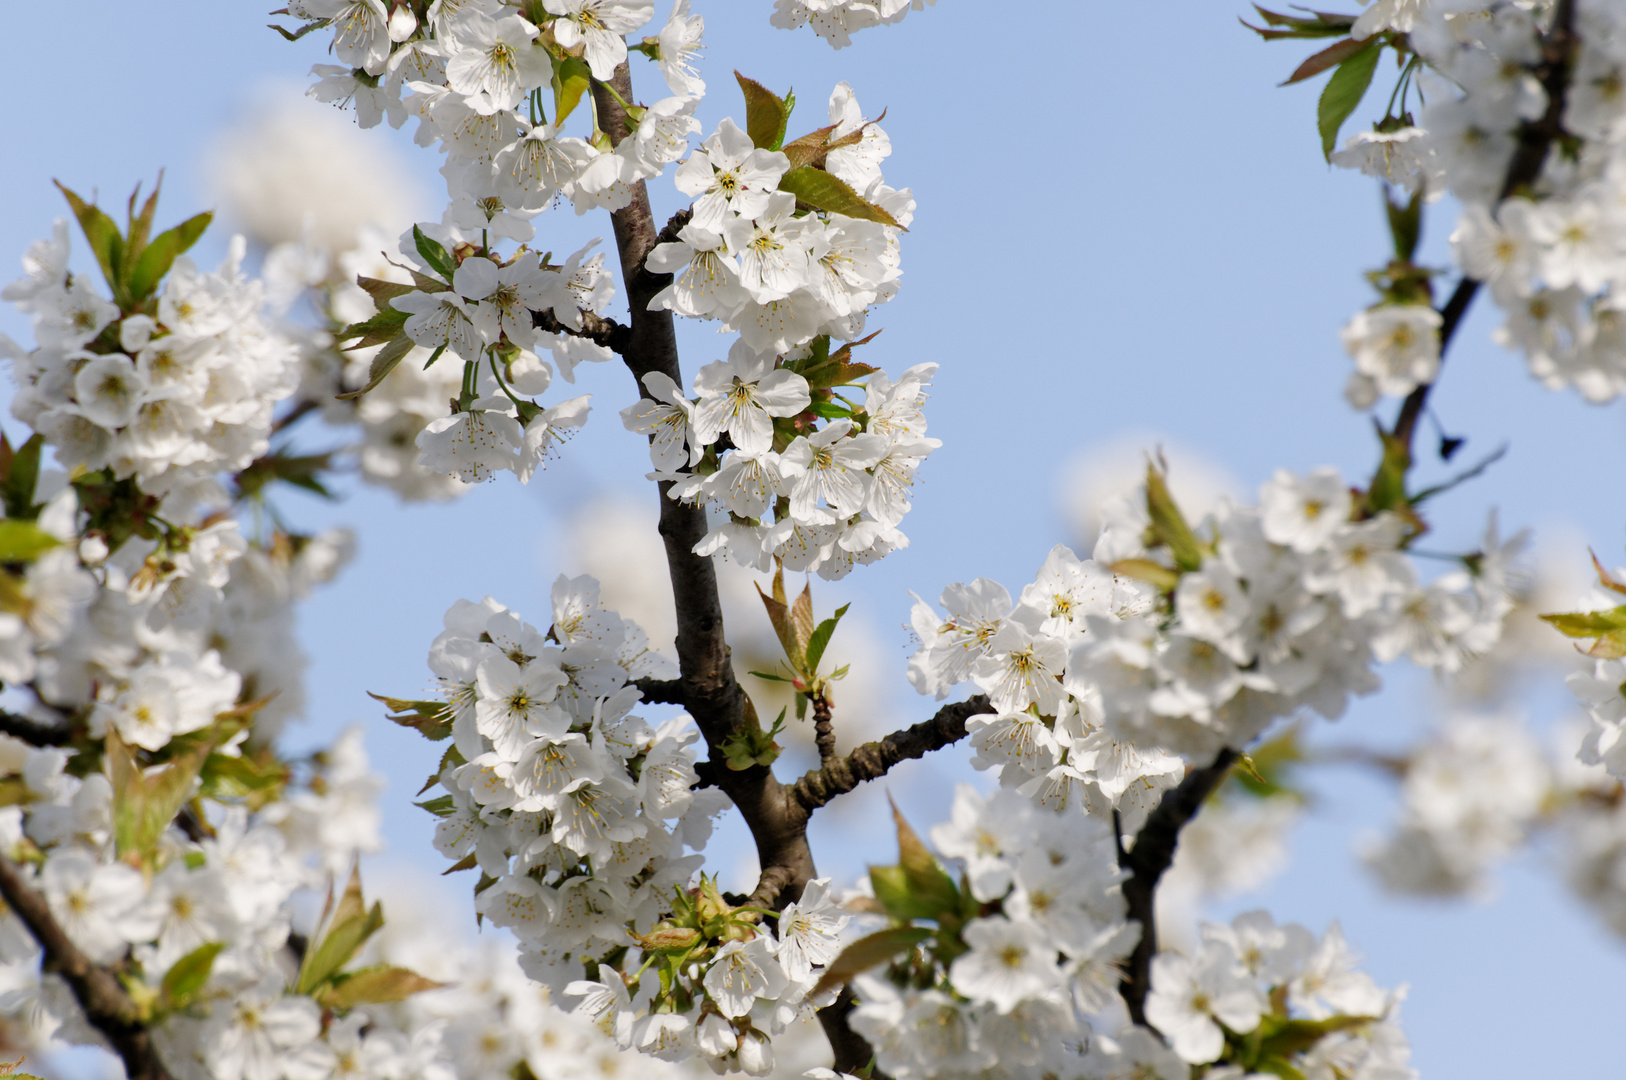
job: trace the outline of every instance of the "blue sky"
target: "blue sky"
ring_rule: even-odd
[[[887,108],[888,182],[913,187],[920,207],[904,246],[904,290],[870,325],[886,328],[866,358],[894,372],[928,359],[942,364],[927,415],[943,447],[927,464],[906,529],[914,544],[837,586],[815,586],[822,607],[854,600],[887,648],[863,661],[881,667],[902,727],[932,710],[903,686],[909,589],[932,597],[948,582],[987,575],[1018,589],[1069,530],[1060,492],[1070,459],[1096,448],[1170,442],[1228,470],[1247,494],[1276,469],[1335,464],[1355,479],[1377,456],[1370,424],[1339,397],[1348,368],[1335,331],[1370,295],[1360,273],[1388,255],[1375,183],[1324,166],[1313,122],[1317,85],[1276,88],[1306,48],[1263,44],[1235,22],[1245,6],[1183,1],[1160,6],[1034,1],[1009,9],[947,1],[835,53],[809,33],[785,34],[767,26],[768,0],[696,0],[708,23],[706,127],[740,108],[732,68],[799,95],[791,134],[820,125],[830,86],[848,80],[871,116]],[[1391,816],[1392,791],[1367,777],[1331,773],[1294,840],[1295,864],[1261,895],[1239,901],[1321,929],[1336,917],[1381,985],[1411,984],[1406,1025],[1425,1076],[1618,1076],[1613,993],[1626,977],[1626,951],[1561,886],[1553,857],[1538,850],[1507,867],[1491,902],[1428,904],[1383,898],[1354,862],[1352,839]],[[613,416],[632,390],[625,373],[602,368],[581,375],[598,408],[586,433],[527,488],[499,479],[451,506],[405,508],[365,490],[337,506],[285,499],[294,520],[357,526],[362,559],[303,611],[313,713],[302,739],[365,719],[373,754],[388,774],[391,857],[439,864],[426,845],[428,819],[406,803],[434,762],[434,750],[382,722],[362,690],[414,695],[429,683],[422,657],[452,599],[493,594],[525,612],[542,612],[553,576],[566,571],[568,519],[606,490],[654,505],[643,447]],[[204,166],[211,144],[267,91],[324,59],[315,39],[288,46],[254,5],[183,0],[161,5],[14,5],[0,77],[12,104],[0,118],[6,157],[0,259],[14,259],[64,211],[50,178],[113,202],[166,166],[165,224],[210,204]],[[1492,505],[1508,527],[1533,526],[1618,559],[1625,516],[1621,412],[1541,389],[1517,358],[1488,341],[1495,320],[1479,309],[1462,329],[1434,400],[1443,423],[1476,455],[1508,442],[1506,459],[1439,505],[1435,549],[1471,548]],[[1402,745],[1429,724],[1428,680],[1396,670],[1387,691],[1355,708],[1326,738]],[[816,831],[835,873],[887,856],[885,834]],[[566,209],[539,218],[539,240],[559,251],[609,230],[607,219],[574,219]],[[392,146],[430,195],[439,190],[434,158],[403,134],[376,130],[361,137]],[[946,811],[948,787],[901,779],[918,826]],[[688,328],[683,343],[688,373],[724,351],[705,327]],[[1443,265],[1450,210],[1442,205],[1425,224],[1424,260]],[[653,188],[658,219],[682,205],[667,182]],[[1539,716],[1563,707],[1562,690],[1530,695]],[[0,330],[26,340],[27,324],[6,310]],[[658,95],[648,68],[634,73],[648,100]],[[224,232],[205,239],[203,258],[218,255]]]

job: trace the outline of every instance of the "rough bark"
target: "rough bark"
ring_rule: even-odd
[[[782,904],[793,901],[816,872],[805,834],[806,815],[766,767],[735,771],[721,768],[722,746],[742,725],[744,695],[733,674],[712,559],[692,552],[708,530],[705,509],[669,499],[670,483],[659,484],[660,524],[672,586],[678,631],[676,641],[680,675],[677,696],[693,716],[710,749],[715,782],[740,809],[756,841],[760,866],[785,880],[775,892]],[[611,214],[630,322],[622,356],[644,396],[643,375],[657,370],[684,386],[671,312],[648,308],[653,297],[670,282],[672,276],[652,274],[643,266],[647,254],[664,236],[656,229],[645,184],[635,184],[629,205]],[[626,136],[626,113],[619,101],[634,101],[627,64],[616,70],[609,89],[595,82],[593,96],[600,126],[616,145]],[[680,214],[663,231],[674,235],[686,219]]]
[[[840,795],[855,789],[860,783],[880,777],[902,760],[918,758],[965,738],[967,721],[971,716],[995,712],[986,695],[977,695],[965,701],[944,706],[930,719],[856,748],[843,758],[833,759],[819,769],[811,770],[795,783],[793,790],[797,802],[809,813]]]

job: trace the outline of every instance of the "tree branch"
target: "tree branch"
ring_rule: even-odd
[[[72,730],[67,724],[53,724],[34,720],[28,717],[8,711],[0,710],[0,734],[5,734],[36,747],[50,747],[66,745],[72,738]]]
[[[819,693],[812,699],[815,735],[815,744],[819,752],[821,766],[827,766],[835,759],[835,740],[832,717],[832,704],[827,690]]]
[[[123,1061],[129,1080],[169,1080],[169,1073],[156,1052],[149,1029],[140,1022],[138,1009],[112,972],[91,962],[56,921],[45,898],[25,882],[17,866],[9,859],[0,856],[0,895],[37,941],[44,953],[43,970],[59,973],[69,985],[90,1023],[106,1037]]]
[[[625,354],[631,337],[631,330],[613,320],[585,310],[579,312],[581,324],[579,329],[568,326],[559,320],[552,310],[532,311],[533,324],[537,329],[556,335],[568,335],[591,341],[620,354]]]
[[[1538,180],[1552,144],[1565,134],[1562,125],[1577,39],[1574,30],[1575,0],[1559,0],[1555,7],[1553,25],[1541,40],[1542,59],[1534,71],[1547,94],[1547,109],[1539,119],[1522,124],[1518,143],[1497,199],[1498,204],[1519,191],[1529,188]],[[1440,358],[1442,366],[1447,349],[1482,282],[1464,276],[1441,311]],[[1391,433],[1409,452],[1417,427],[1434,382],[1416,387],[1404,400]]]
[[[682,680],[659,680],[651,678],[640,678],[633,683],[641,692],[643,701],[662,704],[684,704]]]
[[[1120,866],[1132,875],[1122,885],[1130,919],[1140,922],[1143,932],[1119,985],[1132,1021],[1145,1026],[1144,1002],[1150,987],[1150,965],[1157,950],[1155,916],[1155,894],[1158,881],[1172,862],[1181,830],[1197,814],[1206,798],[1217,788],[1237,758],[1239,752],[1225,747],[1208,766],[1190,770],[1179,785],[1165,794],[1136,837],[1133,849],[1125,854],[1120,848]]]
[[[838,796],[854,789],[862,782],[880,777],[902,760],[917,758],[965,738],[967,721],[972,716],[996,711],[985,695],[977,695],[965,701],[944,706],[932,718],[858,747],[843,758],[831,760],[819,769],[811,770],[798,780],[791,789],[796,800],[809,814]]]

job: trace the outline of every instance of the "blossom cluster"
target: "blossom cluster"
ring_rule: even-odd
[[[1223,1059],[1244,1059],[1227,1069],[1211,1070],[1207,1075],[1244,1075],[1266,1059],[1275,1058],[1304,1075],[1416,1077],[1408,1065],[1409,1045],[1398,1023],[1398,1009],[1405,990],[1383,992],[1362,970],[1336,922],[1321,939],[1297,924],[1278,925],[1266,911],[1250,911],[1237,916],[1230,925],[1204,924],[1200,949],[1193,957],[1162,953],[1152,963],[1152,989],[1146,1001],[1146,1018],[1161,1031],[1180,1060],[1196,1065]]]
[[[1432,200],[1450,192],[1464,207],[1450,240],[1463,275],[1483,284],[1507,317],[1496,340],[1524,354],[1531,372],[1551,388],[1573,386],[1591,401],[1607,401],[1626,391],[1626,340],[1623,336],[1622,291],[1626,286],[1626,223],[1618,193],[1626,167],[1626,114],[1618,90],[1626,60],[1626,25],[1618,8],[1608,4],[1576,4],[1574,53],[1559,122],[1562,132],[1533,180],[1513,191],[1502,190],[1527,126],[1541,122],[1549,108],[1549,93],[1536,76],[1543,57],[1539,36],[1556,14],[1554,4],[1376,3],[1355,23],[1355,38],[1397,31],[1423,65],[1414,78],[1422,101],[1419,115],[1390,116],[1374,130],[1354,134],[1330,159]],[[1343,338],[1357,366],[1348,395],[1360,407],[1433,381],[1439,365],[1441,317],[1422,297],[1397,293],[1350,321]]]
[[[1415,895],[1452,895],[1486,890],[1485,871],[1520,847],[1554,790],[1554,775],[1544,753],[1522,726],[1502,718],[1458,717],[1443,725],[1435,738],[1408,756],[1402,785],[1400,818],[1392,833],[1363,852],[1366,863],[1388,889]]]
[[[903,908],[873,869],[875,894],[896,925],[901,915],[925,916],[919,905],[926,894],[950,893],[929,935],[879,969],[859,976],[853,984],[859,1000],[850,1023],[875,1046],[877,1065],[903,1080],[972,1075],[991,1069],[1014,1078],[1058,1076],[1087,1080],[1140,1076],[1184,1080],[1194,1065],[1215,1065],[1207,1075],[1250,1075],[1268,1060],[1300,1070],[1299,1075],[1416,1075],[1405,1066],[1409,1050],[1396,1021],[1401,992],[1383,993],[1360,971],[1336,924],[1320,940],[1300,925],[1278,925],[1262,910],[1242,914],[1229,926],[1205,925],[1194,956],[1164,950],[1153,959],[1145,1016],[1164,1038],[1124,1020],[1117,997],[1122,964],[1140,937],[1140,927],[1126,917],[1114,832],[1105,821],[1048,810],[1004,787],[984,799],[962,784],[950,820],[931,829],[935,847],[962,872],[958,889],[944,876],[937,888],[910,893]],[[917,862],[912,881],[927,876]]]
[[[770,21],[774,26],[785,29],[795,29],[810,24],[816,33],[834,48],[839,49],[851,44],[851,33],[878,25],[900,22],[911,10],[920,11],[937,0],[775,0],[775,9]]]
[[[522,969],[613,1037],[617,1044],[678,1062],[700,1053],[717,1066],[762,1075],[773,1066],[770,1039],[813,1007],[808,993],[835,951],[846,917],[826,895],[827,879],[818,879],[776,916],[775,933],[767,932],[760,909],[728,903],[707,878],[694,885],[713,819],[728,803],[716,789],[696,789],[694,729],[683,715],[654,728],[633,711],[642,697],[632,680],[666,674],[669,664],[649,649],[642,630],[599,606],[595,581],[560,577],[553,588],[553,622],[545,634],[493,600],[453,606],[429,659],[446,697],[443,710],[415,705],[453,740],[437,779],[447,793],[426,805],[439,816],[434,843],[444,855],[483,872],[475,906],[482,916],[519,937]]]
[[[774,555],[835,577],[906,542],[897,529],[914,469],[932,446],[916,408],[925,376],[914,372],[898,385],[871,378],[864,407],[855,407],[830,388],[855,385],[871,368],[845,361],[824,365],[832,340],[852,342],[864,331],[867,310],[895,295],[899,273],[898,235],[913,216],[912,194],[887,186],[879,165],[892,148],[883,130],[865,118],[849,85],[838,84],[828,103],[829,126],[787,145],[761,146],[730,118],[690,153],[703,81],[695,69],[704,23],[680,0],[661,32],[637,47],[657,63],[670,95],[646,107],[625,102],[628,130],[589,140],[564,133],[576,98],[555,92],[553,121],[545,119],[544,89],[587,76],[606,81],[629,52],[624,39],[651,16],[650,3],[548,3],[519,10],[492,0],[432,10],[421,23],[410,8],[324,0],[290,7],[294,16],[332,20],[335,54],[352,69],[318,65],[317,98],[355,104],[362,125],[419,116],[418,143],[442,149],[451,203],[439,225],[421,224],[401,240],[414,288],[362,281],[377,306],[357,328],[352,379],[374,387],[406,349],[464,370],[452,415],[434,418],[414,436],[425,469],[471,483],[507,468],[527,480],[589,412],[585,395],[544,409],[535,400],[559,373],[573,383],[575,364],[613,355],[592,329],[614,295],[600,256],[581,251],[556,267],[525,248],[498,255],[497,243],[532,241],[534,216],[565,198],[580,212],[626,207],[634,186],[677,164],[675,185],[695,201],[680,229],[648,254],[646,268],[674,279],[651,303],[685,317],[718,321],[740,336],[727,358],[701,373],[692,403],[661,373],[651,374],[628,426],[664,432],[656,470],[685,476],[673,495],[726,506],[731,518],[704,546],[761,567]],[[913,414],[890,429],[884,415],[865,425],[878,408]],[[765,512],[789,495],[792,511]],[[822,368],[811,387],[804,376],[815,363]],[[386,328],[397,324],[406,340],[391,340]],[[909,9],[887,4],[888,20]],[[775,99],[781,124],[790,106]]]
[[[1242,747],[1279,718],[1306,708],[1330,719],[1340,717],[1351,694],[1367,694],[1379,686],[1373,663],[1404,657],[1447,674],[1495,643],[1508,609],[1507,568],[1523,537],[1503,545],[1492,530],[1473,566],[1424,583],[1404,550],[1411,529],[1388,511],[1358,520],[1353,495],[1334,469],[1324,468],[1302,477],[1283,470],[1261,487],[1258,507],[1224,504],[1210,517],[1205,540],[1185,526],[1155,471],[1149,479],[1147,508],[1119,500],[1088,561],[1059,546],[1014,604],[1006,588],[986,579],[947,588],[940,599],[946,614],[919,600],[912,619],[921,644],[909,662],[916,690],[941,697],[968,679],[988,694],[996,712],[968,722],[977,767],[999,769],[1000,781],[1047,805],[1097,813],[1118,809],[1131,829],[1183,773],[1179,756],[1210,759],[1222,746]]]
[[[957,790],[951,820],[932,829],[932,841],[944,856],[963,861],[963,887],[975,913],[951,935],[944,913],[931,952],[910,952],[884,970],[861,975],[853,984],[859,999],[851,1024],[875,1046],[878,1066],[899,1079],[973,1074],[998,1066],[1002,1075],[1025,1078],[1065,1074],[1091,1030],[1089,1019],[1116,1001],[1119,965],[1138,941],[1139,927],[1126,921],[1112,832],[1104,822],[1052,813],[1007,790],[997,790],[986,800],[965,784]]]
[[[309,298],[331,328],[315,330],[286,319],[284,331],[301,342],[303,361],[296,401],[314,405],[324,423],[336,430],[359,428],[359,443],[350,449],[362,481],[387,488],[406,500],[444,500],[468,489],[455,475],[429,470],[420,463],[416,440],[429,423],[444,417],[448,400],[455,399],[462,388],[463,371],[455,364],[425,365],[432,351],[413,346],[390,377],[360,397],[349,396],[368,384],[369,369],[381,346],[340,350],[334,346],[331,330],[367,320],[378,313],[372,297],[355,282],[363,277],[410,286],[412,277],[386,253],[395,243],[376,226],[363,225],[335,252],[320,246],[310,237],[278,243],[269,249],[261,267],[274,310],[285,314],[301,299]]]
[[[0,338],[0,354],[11,360],[15,388],[11,414],[43,435],[64,467],[105,470],[118,479],[135,477],[144,491],[157,496],[177,495],[192,502],[218,499],[217,474],[240,470],[267,450],[274,405],[294,391],[299,353],[262,318],[263,289],[239,269],[246,248],[240,236],[232,241],[226,258],[215,272],[200,271],[184,256],[177,258],[154,302],[116,304],[87,277],[69,273],[68,223],[58,219],[51,239],[34,245],[24,259],[25,276],[5,287],[0,296],[32,316],[36,347],[28,352]]]
[[[653,395],[622,411],[628,429],[648,434],[655,478],[673,481],[670,497],[717,508],[728,514],[694,549],[699,554],[721,553],[752,570],[767,571],[777,559],[784,569],[836,579],[908,543],[898,526],[910,508],[909,493],[917,467],[941,442],[925,436],[924,399],[937,364],[915,365],[896,383],[868,366],[840,364],[841,368],[869,373],[862,404],[840,405],[840,416],[815,429],[809,409],[815,391],[830,404],[833,392],[824,388],[840,358],[828,355],[828,338],[820,338],[815,349],[800,349],[787,356],[760,356],[738,341],[727,359],[703,366],[696,376],[692,400],[659,371],[643,379]]]
[[[159,1006],[152,1032],[165,1062],[175,1076],[235,1080],[326,1080],[364,1046],[370,1059],[393,1058],[400,1071],[362,1073],[444,1080],[452,1075],[438,1029],[413,1034],[372,1024],[361,1010],[326,1025],[318,1001],[294,988],[289,943],[296,893],[327,884],[332,864],[348,865],[357,851],[377,847],[376,814],[356,813],[357,800],[369,805],[378,785],[353,730],[335,744],[295,802],[273,804],[278,812],[251,812],[220,783],[205,781],[188,833],[173,824],[140,850],[129,847],[129,816],[143,812],[139,793],[120,785],[117,769],[82,771],[70,750],[33,747],[0,735],[0,773],[15,801],[0,812],[0,844],[9,859],[21,859],[27,881],[44,896],[60,926],[93,963],[124,962],[128,980]],[[102,1036],[89,1025],[62,976],[42,971],[40,949],[13,913],[5,914],[0,932],[0,1011],[18,1044],[101,1044]],[[223,752],[247,764],[252,755],[239,736]],[[199,975],[181,994],[175,973],[189,967]],[[172,763],[151,768],[151,776],[182,766]]]

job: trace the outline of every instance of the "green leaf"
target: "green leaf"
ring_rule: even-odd
[[[784,676],[772,673],[767,673],[755,671],[750,671],[748,674],[767,681],[786,683],[790,683],[792,680]]]
[[[736,70],[735,75],[745,98],[747,114],[747,132],[756,148],[772,151],[779,150],[782,145],[791,108],[788,102],[774,94],[759,83],[746,77]]]
[[[566,118],[572,113],[589,87],[591,75],[588,64],[579,57],[568,56],[555,60],[552,81],[555,110],[553,123],[557,127],[562,127]]]
[[[1384,510],[1397,510],[1408,501],[1405,489],[1406,476],[1412,462],[1409,449],[1403,440],[1398,439],[1375,422],[1382,449],[1382,458],[1366,495],[1367,509],[1375,513]]]
[[[812,401],[806,410],[824,419],[841,419],[850,418],[854,415],[851,409],[843,405],[828,401]]]
[[[297,41],[314,30],[325,27],[330,24],[331,19],[320,19],[302,25],[297,31],[291,32],[276,24],[267,24],[268,28],[277,32],[286,40],[290,42]]]
[[[1335,146],[1340,128],[1359,104],[1371,83],[1382,48],[1381,41],[1373,39],[1340,63],[1320,96],[1318,107],[1318,124],[1324,155],[1328,160]]]
[[[746,695],[744,702],[742,724],[723,740],[720,747],[723,753],[725,765],[732,771],[743,771],[758,765],[771,766],[782,750],[772,737],[782,727],[783,710],[773,732],[763,732],[753,701]]]
[[[797,648],[790,657],[792,663],[800,667],[805,665],[805,654],[815,626],[811,588],[809,582],[791,606],[789,612],[790,623]]]
[[[759,583],[755,585],[766,610],[770,622],[783,649],[794,665],[800,652],[791,620],[790,609],[784,598],[783,575],[782,567],[776,567],[775,576],[773,580],[773,596],[763,592]]]
[[[323,1007],[339,1010],[347,1010],[361,1004],[399,1002],[417,993],[438,988],[444,985],[407,969],[382,965],[335,977],[330,988],[322,992],[316,999]]]
[[[456,808],[455,802],[451,795],[445,795],[436,798],[413,804],[439,817],[446,817],[455,812]]]
[[[1228,774],[1227,779],[1254,797],[1265,799],[1284,796],[1302,799],[1304,794],[1292,785],[1292,772],[1294,767],[1306,759],[1300,741],[1301,730],[1299,724],[1293,724],[1281,735],[1259,746],[1250,753],[1238,759],[1239,767]]]
[[[1148,583],[1165,592],[1171,592],[1177,587],[1180,579],[1179,572],[1149,559],[1139,558],[1128,558],[1112,563],[1109,567],[1114,573]]]
[[[1385,205],[1396,257],[1401,263],[1411,263],[1420,239],[1423,189],[1420,185],[1418,190],[1404,203],[1396,204],[1385,193]]]
[[[1255,9],[1269,27],[1286,27],[1287,29],[1263,29],[1254,27],[1242,20],[1243,24],[1267,40],[1286,38],[1313,38],[1345,35],[1350,31],[1355,21],[1356,16],[1313,12],[1314,18],[1288,16],[1273,12],[1254,4]]]
[[[44,552],[60,545],[61,541],[45,532],[33,521],[8,518],[0,521],[0,563],[30,562]]]
[[[123,238],[117,226],[109,216],[93,204],[87,204],[75,193],[57,181],[53,181],[66,198],[107,281],[116,301],[125,296],[120,270],[123,253]]]
[[[1199,543],[1167,487],[1164,473],[1154,464],[1148,463],[1146,486],[1146,502],[1153,536],[1168,549],[1179,569],[1189,572],[1199,569],[1202,563],[1202,555]]]
[[[346,326],[335,335],[335,340],[341,342],[357,339],[354,344],[345,347],[348,351],[387,343],[401,334],[409,313],[386,305],[369,319]]]
[[[444,278],[446,282],[450,283],[457,267],[456,261],[439,242],[424,234],[419,226],[413,225],[413,235],[417,251],[427,264]]]
[[[1358,41],[1352,38],[1346,38],[1316,53],[1304,60],[1284,82],[1278,85],[1284,86],[1293,84],[1312,77],[1339,64],[1371,43],[1366,40]]]
[[[251,810],[270,800],[289,779],[289,768],[270,754],[263,758],[246,754],[232,755],[216,753],[208,758],[200,774],[202,785],[200,793],[214,798],[225,797],[247,800]]]
[[[446,703],[440,701],[399,699],[368,692],[369,696],[385,704],[393,713],[386,718],[402,726],[415,729],[432,741],[440,741],[450,736],[452,727],[450,710]]]
[[[819,623],[810,636],[807,647],[805,659],[805,668],[808,674],[814,674],[837,625],[851,604],[838,608],[832,617]]]
[[[204,232],[212,220],[212,212],[203,212],[156,236],[141,252],[129,279],[129,293],[136,302],[152,294],[177,257],[191,247]]]
[[[339,400],[348,400],[357,398],[375,389],[417,344],[403,332],[384,346],[372,358],[366,384],[356,390],[336,395]]]
[[[875,372],[877,367],[851,361],[853,349],[872,341],[881,331],[877,330],[865,337],[845,344],[833,353],[829,350],[830,340],[827,334],[813,340],[810,355],[786,367],[803,376],[812,390],[848,385]]]
[[[901,868],[906,876],[912,895],[936,910],[938,914],[931,917],[941,920],[952,915],[959,907],[960,895],[957,886],[914,832],[889,796],[899,843]]]
[[[121,279],[129,281],[136,262],[148,244],[164,173],[160,170],[155,186],[139,213],[134,208],[139,197],[140,187],[138,183],[130,198],[128,208],[128,224],[120,268]]]
[[[309,995],[332,978],[355,954],[372,934],[385,925],[381,905],[376,902],[370,910],[365,907],[359,873],[357,868],[352,874],[343,896],[327,921],[328,928],[320,942],[307,950],[300,969],[296,985],[296,993]]]
[[[1626,583],[1620,582],[1613,578],[1600,562],[1594,552],[1589,550],[1589,555],[1602,587],[1619,594],[1626,594]]]
[[[809,996],[816,997],[832,987],[845,983],[855,976],[890,960],[895,956],[912,948],[931,937],[934,931],[926,927],[900,926],[881,930],[852,942],[827,966]]]
[[[175,962],[163,977],[160,990],[160,1004],[166,1010],[177,1010],[185,1008],[209,980],[214,961],[225,945],[219,942],[209,942],[191,951]]]
[[[1328,1035],[1366,1027],[1378,1022],[1378,1017],[1339,1015],[1321,1020],[1292,1019],[1267,1021],[1268,1026],[1259,1041],[1261,1060],[1269,1058],[1285,1058],[1290,1054],[1302,1053],[1311,1049]]]
[[[846,183],[832,174],[810,166],[789,170],[780,178],[779,189],[791,192],[796,196],[799,204],[808,208],[846,215],[850,217],[903,228],[889,212],[863,198]]]
[[[318,477],[323,471],[332,468],[332,452],[310,455],[289,455],[278,451],[257,459],[235,476],[235,484],[239,498],[253,498],[274,482],[281,481],[316,493],[325,497],[332,497]]]
[[[158,841],[185,802],[212,748],[209,740],[176,755],[163,765],[144,770],[114,729],[108,729],[105,756],[114,793],[113,808],[116,849],[121,856],[134,854],[146,859],[155,853]]]
[[[38,514],[34,498],[44,440],[43,435],[35,433],[17,449],[12,448],[2,432],[0,435],[0,497],[3,501],[6,516],[13,518],[33,518]]]
[[[1566,636],[1584,639],[1597,638],[1587,654],[1601,659],[1612,659],[1626,656],[1626,605],[1605,611],[1543,614],[1538,616]]]
[[[358,275],[356,282],[369,296],[380,311],[386,309],[390,300],[415,290],[414,284],[398,282]]]
[[[924,898],[915,895],[911,890],[908,876],[903,866],[869,866],[869,875],[875,896],[889,917],[902,921],[921,919],[936,920],[941,913],[940,907]]]

